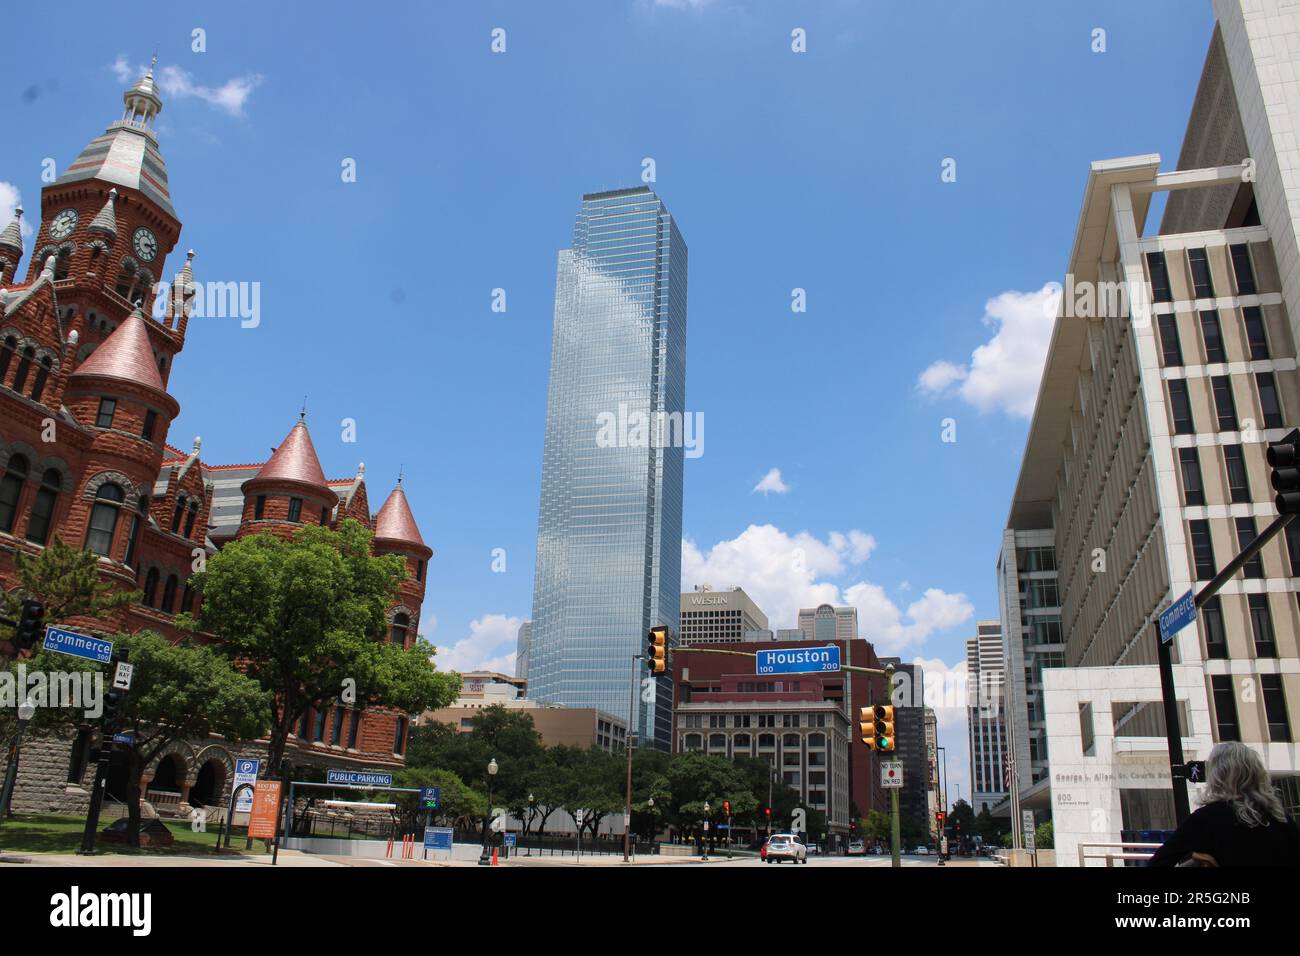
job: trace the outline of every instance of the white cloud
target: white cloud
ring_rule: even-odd
[[[0,181],[0,230],[6,228],[12,220],[15,208],[22,204],[20,190],[10,182]],[[21,233],[25,236],[30,236],[33,230],[26,216],[21,222]]]
[[[470,635],[449,646],[438,646],[435,661],[440,670],[461,672],[483,670],[493,671],[513,675],[517,646],[518,630],[524,619],[500,614],[486,614],[470,623]]]
[[[773,467],[752,490],[752,493],[762,492],[766,495],[770,492],[780,494],[787,493],[791,487],[782,480],[780,469]]]
[[[763,609],[773,630],[796,626],[798,610],[825,603],[858,607],[860,636],[873,642],[880,653],[887,654],[921,643],[933,633],[959,625],[972,617],[975,609],[965,596],[930,588],[904,610],[894,603],[880,586],[862,580],[843,590],[827,578],[839,577],[866,560],[877,546],[874,537],[861,531],[831,532],[824,542],[804,531],[791,535],[770,525],[751,525],[735,539],[722,541],[703,552],[691,539],[683,539],[682,584],[684,592],[704,583],[719,589],[740,586]]]
[[[155,70],[155,78],[164,96],[177,99],[186,98],[197,98],[233,116],[243,116],[245,104],[252,92],[263,81],[260,75],[252,74],[231,78],[218,86],[212,87],[197,83],[189,72],[175,65],[165,65]],[[144,66],[132,67],[125,56],[119,55],[110,67],[120,83],[132,83],[146,72],[148,68]]]
[[[1059,284],[1048,284],[1036,292],[1007,291],[987,301],[982,322],[994,331],[992,337],[973,351],[969,365],[959,365],[943,359],[937,360],[919,374],[916,385],[917,391],[935,398],[954,392],[983,412],[1000,410],[1011,416],[1027,418],[1032,415],[1060,294]]]

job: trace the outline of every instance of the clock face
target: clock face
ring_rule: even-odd
[[[157,239],[151,231],[143,226],[134,231],[132,242],[133,248],[137,256],[145,262],[150,262],[156,257],[158,250]]]
[[[62,211],[53,219],[49,231],[51,238],[61,240],[67,238],[74,230],[79,218],[76,210],[70,208]]]

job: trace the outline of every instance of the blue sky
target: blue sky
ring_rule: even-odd
[[[386,4],[381,15],[353,2],[302,5],[232,2],[193,11],[160,6],[145,22],[107,6],[74,4],[52,29],[48,11],[26,3],[9,12],[1,74],[6,140],[0,165],[0,205],[21,197],[34,221],[45,157],[62,169],[120,112],[121,81],[157,49],[165,99],[159,137],[198,280],[260,282],[261,324],[215,318],[194,322],[171,383],[183,409],[168,439],[185,449],[197,433],[209,463],[261,460],[290,428],[306,393],[312,434],[328,474],[345,477],[363,460],[376,509],[401,469],[424,537],[435,550],[422,627],[447,666],[508,665],[517,622],[529,616],[556,252],[568,243],[582,192],[639,183],[645,157],[691,251],[687,407],[705,417],[704,455],[686,464],[684,584],[745,585],[781,628],[814,599],[851,600],[859,606],[864,638],[935,668],[959,664],[976,619],[997,617],[994,565],[1049,329],[1039,289],[1063,273],[1090,160],[1155,151],[1174,163],[1213,24],[1209,3],[1195,0],[1058,4],[594,0],[590,2]],[[963,717],[943,715],[953,784],[967,792]],[[792,289],[806,289],[807,312],[791,312]],[[942,419],[955,418],[957,441],[941,442]],[[506,290],[506,313],[490,311],[494,288]],[[806,30],[806,53],[791,51],[793,29]],[[357,441],[343,442],[342,419],[356,419]],[[505,29],[505,53],[491,52],[493,29]],[[342,182],[341,163],[356,160],[356,182]],[[940,181],[946,158],[956,160],[956,182]],[[1093,29],[1104,28],[1106,51],[1093,53]],[[205,30],[206,52],[193,52],[193,29]],[[505,549],[505,573],[491,570],[495,548]]]

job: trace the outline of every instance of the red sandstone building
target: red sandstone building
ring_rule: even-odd
[[[304,525],[336,526],[352,517],[373,530],[376,553],[402,555],[410,572],[389,615],[390,639],[409,647],[416,637],[431,549],[424,544],[400,483],[372,516],[362,466],[351,479],[329,480],[323,472],[305,422],[299,420],[266,462],[213,466],[201,461],[198,438],[189,454],[167,444],[168,430],[180,407],[167,389],[175,358],[182,351],[196,287],[188,252],[160,321],[151,317],[159,277],[182,229],[169,197],[167,174],[152,125],[162,105],[151,71],[125,93],[123,117],[90,143],[62,176],[42,190],[41,222],[23,280],[18,279],[24,247],[19,211],[0,235],[0,587],[15,588],[15,553],[36,554],[55,537],[97,553],[102,576],[125,590],[141,590],[142,600],[108,620],[70,621],[70,626],[104,632],[152,629],[177,640],[174,616],[183,610],[201,614],[201,601],[186,583],[195,562],[237,537],[264,532],[288,536]],[[404,714],[336,707],[306,715],[289,747],[296,760],[319,765],[384,768],[402,765],[408,726]],[[234,752],[220,740],[176,745],[145,772],[148,797],[156,803],[218,803],[231,784],[234,756],[258,754],[257,745]],[[19,808],[72,808],[85,799],[87,734],[48,753],[35,743],[24,751],[16,796]],[[47,761],[61,764],[52,776]]]
[[[872,809],[887,810],[888,804],[880,785],[879,758],[862,743],[857,724],[859,707],[888,702],[884,677],[843,671],[831,674],[755,675],[753,662],[732,656],[687,651],[673,653],[673,751],[699,750],[731,759],[743,756],[769,761],[777,780],[799,792],[803,805],[826,813],[830,849],[839,849],[851,835],[855,809],[862,818]],[[865,640],[818,641],[815,646],[838,645],[843,663],[868,668],[882,667],[871,644]],[[725,650],[739,652],[810,647],[808,641],[727,642]]]

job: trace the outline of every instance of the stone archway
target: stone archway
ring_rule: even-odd
[[[189,791],[188,802],[192,807],[217,806],[225,787],[227,774],[224,763],[214,757],[203,762],[199,767],[194,784]]]

